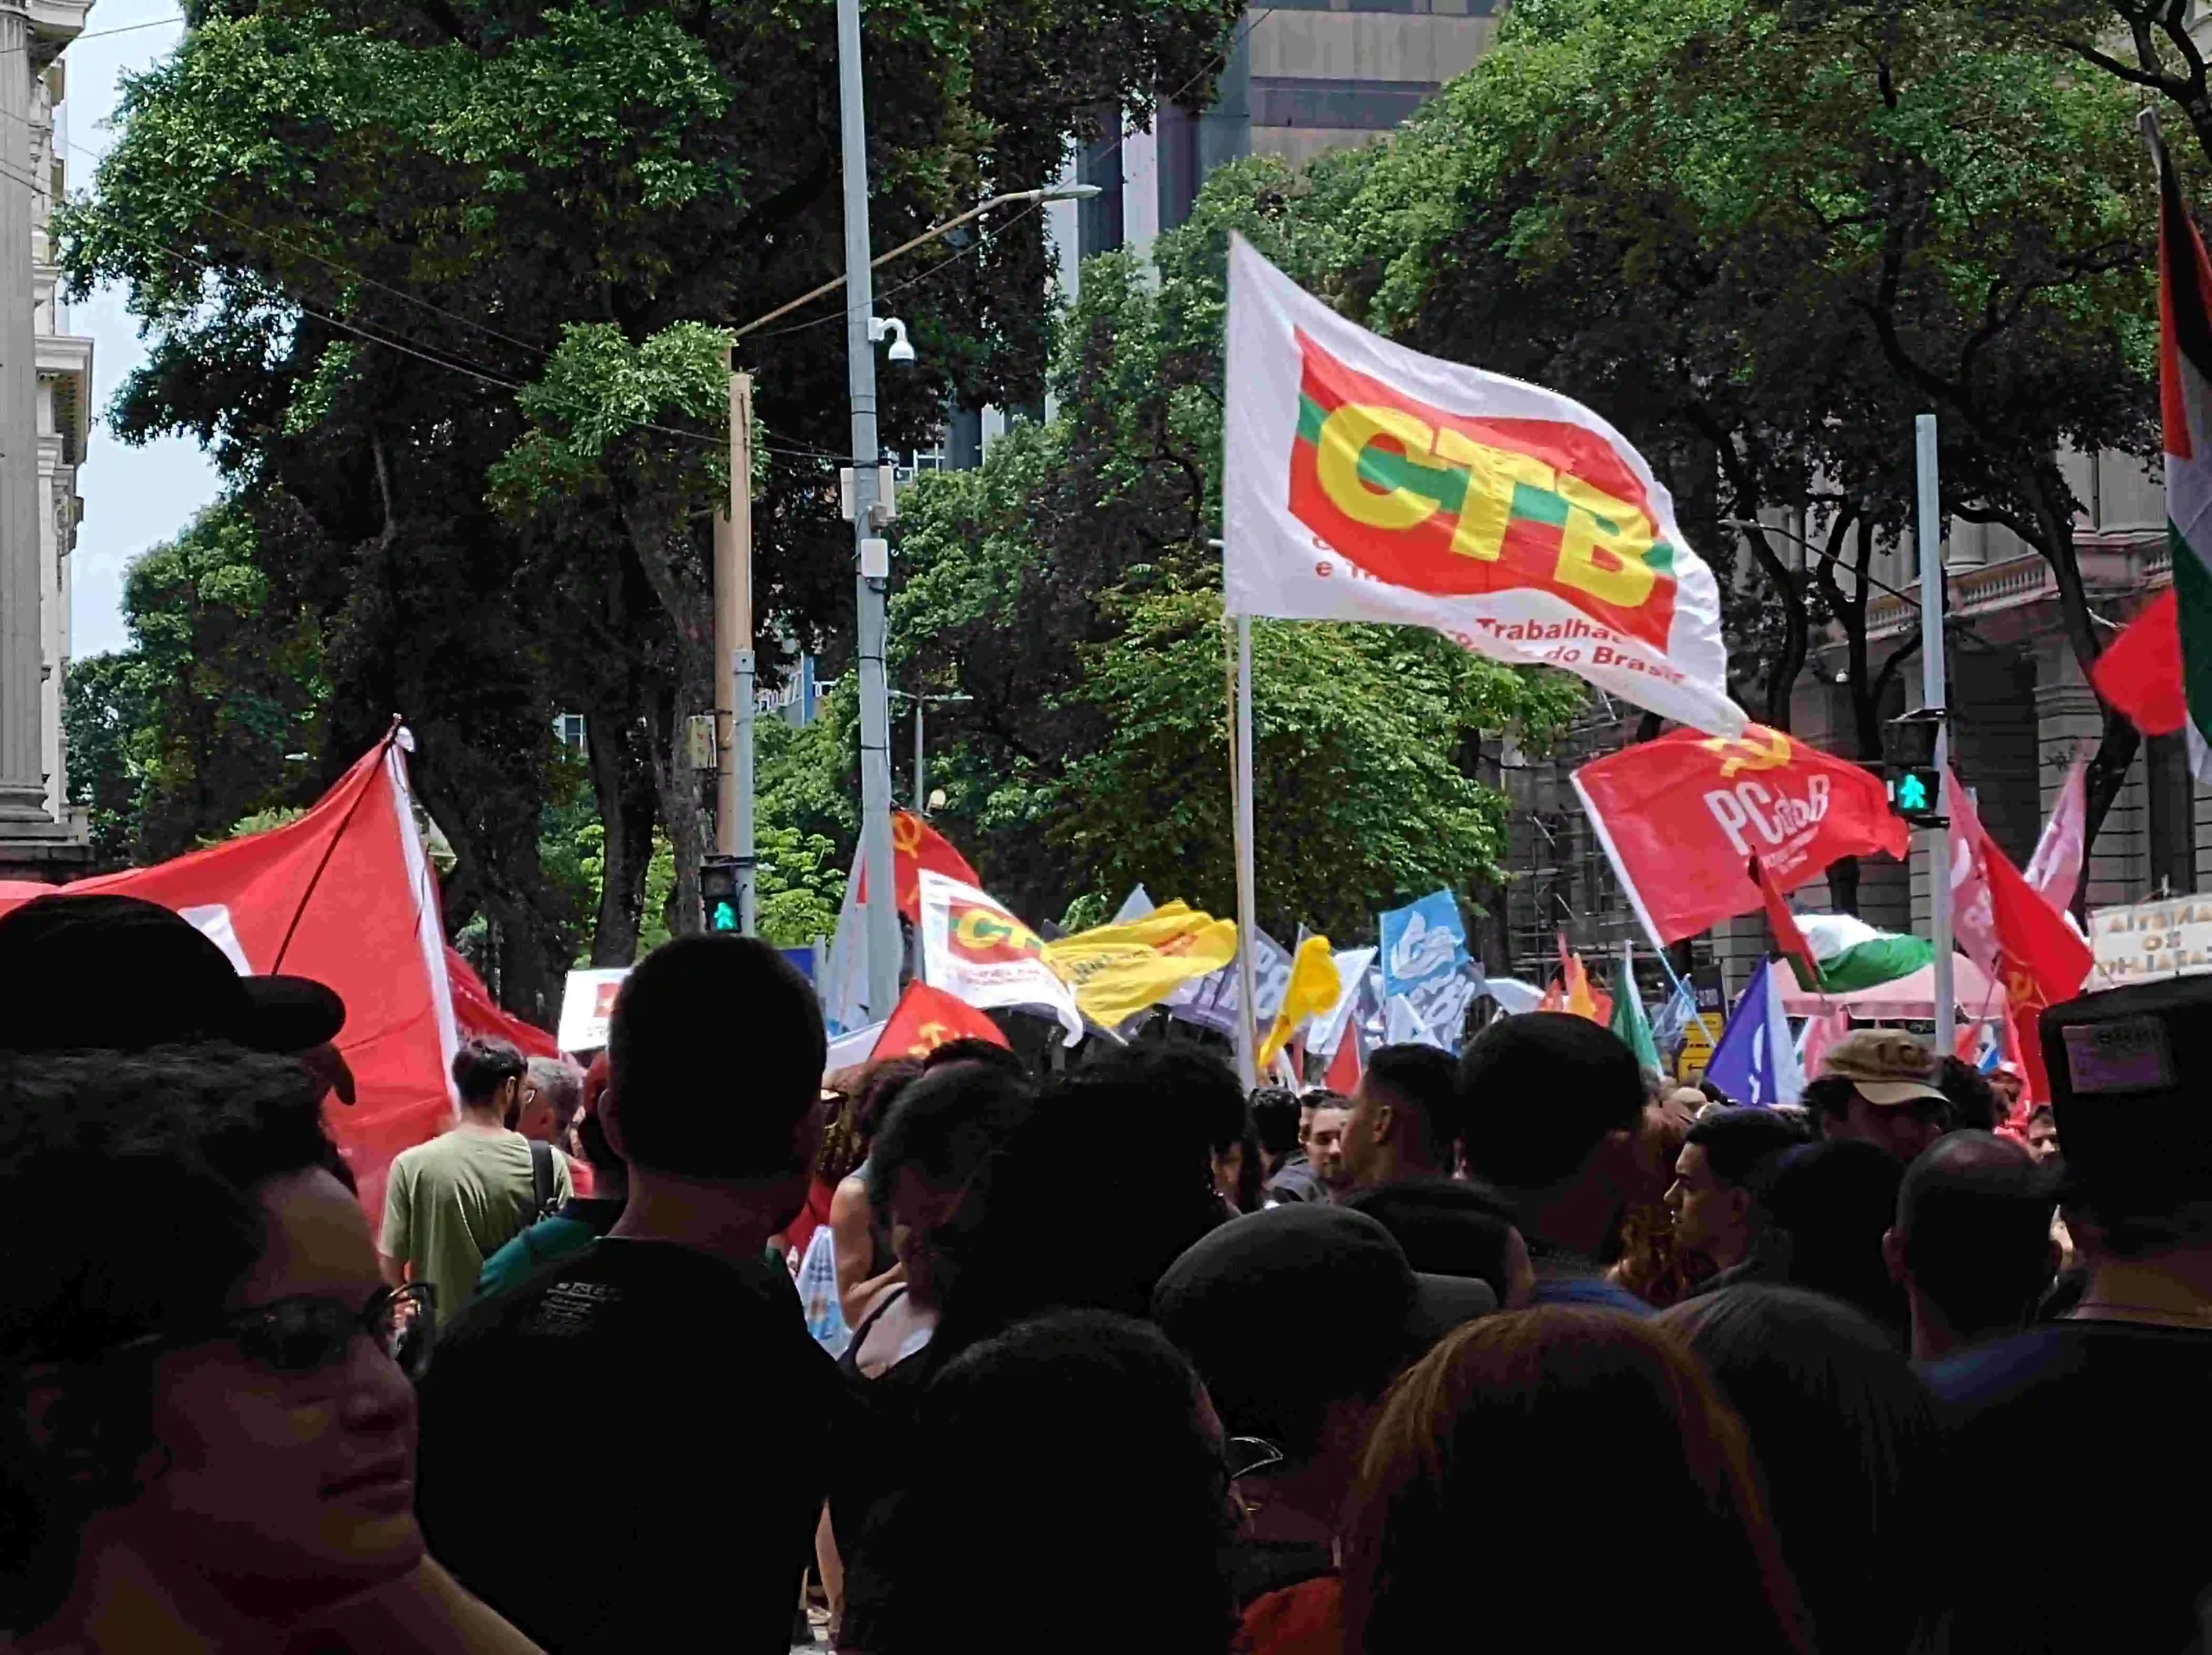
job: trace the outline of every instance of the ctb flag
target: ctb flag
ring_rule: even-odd
[[[1303,291],[1243,240],[1231,235],[1224,435],[1224,594],[1230,613],[1282,618],[1392,622],[1433,627],[1470,650],[1512,664],[1559,666],[1636,704],[1703,730],[1735,735],[1744,718],[1728,694],[1717,583],[1681,536],[1668,494],[1628,440],[1592,411],[1555,392],[1409,350],[1358,326]]]
[[[1885,783],[1869,771],[1820,751],[1781,731],[1753,724],[1738,740],[1718,739],[1681,730],[1596,760],[1574,773],[1574,785],[1626,895],[1662,945],[1761,907],[1761,894],[1747,870],[1755,855],[1778,892],[1795,890],[1842,857],[1880,852],[1902,858],[1909,847],[1908,828],[1890,810]]]
[[[1056,1018],[1064,1028],[1066,1044],[1074,1046],[1082,1037],[1083,1025],[1073,990],[1045,962],[1042,939],[1001,904],[978,888],[925,869],[919,875],[925,981],[970,1006],[1020,1008]]]

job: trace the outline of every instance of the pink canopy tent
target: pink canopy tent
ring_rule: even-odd
[[[1778,964],[1784,1012],[1791,1016],[1819,1017],[1843,1009],[1857,1021],[1933,1019],[1933,963],[1913,973],[1882,985],[1844,993],[1821,994],[1800,990],[1787,966]],[[1957,1017],[1969,1021],[2003,1015],[2006,1003],[2002,989],[1966,956],[1954,953],[1953,959],[1953,992]]]

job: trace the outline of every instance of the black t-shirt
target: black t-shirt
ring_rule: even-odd
[[[541,1270],[506,1294],[471,1306],[442,1337],[422,1388],[418,1508],[432,1555],[550,1652],[716,1649],[786,1655],[802,1571],[833,1470],[831,1446],[843,1399],[834,1364],[809,1337],[787,1272],[754,1263],[734,1266],[672,1243],[608,1239]]]
[[[2102,1655],[2175,1655],[2197,1646],[2200,1599],[2212,1590],[2212,1544],[2201,1511],[2212,1480],[2212,1332],[2097,1320],[2054,1323],[1930,1365],[1923,1370],[1950,1428],[1951,1537],[1959,1549],[1941,1587],[1954,1599],[1951,1655],[2088,1652]]]

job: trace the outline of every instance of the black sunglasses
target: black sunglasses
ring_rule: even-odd
[[[105,1355],[112,1355],[132,1350],[179,1347],[228,1339],[250,1361],[280,1373],[305,1374],[333,1367],[344,1359],[355,1338],[365,1333],[399,1366],[411,1382],[426,1373],[435,1337],[435,1290],[428,1282],[412,1282],[398,1288],[380,1288],[359,1311],[334,1296],[301,1295],[280,1299],[222,1317],[197,1328],[158,1331],[115,1345]]]

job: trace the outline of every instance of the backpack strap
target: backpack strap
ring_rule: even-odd
[[[555,1176],[550,1145],[531,1139],[528,1143],[532,1166],[532,1203],[528,1221],[533,1223],[550,1212],[556,1192]]]

